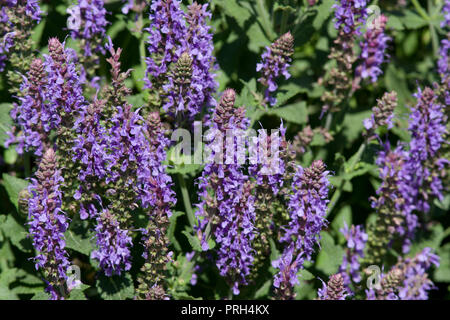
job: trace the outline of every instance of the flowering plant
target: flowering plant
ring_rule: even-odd
[[[450,142],[449,138],[450,76],[450,0],[419,1],[320,0],[294,1],[70,0],[0,0],[0,299],[124,299],[147,300],[192,299],[233,299],[404,300],[450,298]]]

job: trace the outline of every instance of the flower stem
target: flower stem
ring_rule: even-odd
[[[183,199],[183,201],[188,220],[192,228],[194,228],[196,224],[195,221],[195,217],[192,209],[189,195],[186,184],[184,178],[179,172],[177,175],[179,181]]]
[[[342,190],[344,186],[347,181],[346,179],[342,179],[341,183],[333,194],[333,195],[328,206],[327,215],[327,216],[331,213],[338,201],[342,193]],[[349,168],[344,171],[346,171],[345,173],[351,172],[355,169],[356,165],[359,161],[367,145],[367,141],[365,141],[359,148],[357,152],[355,154],[354,158],[350,164]]]

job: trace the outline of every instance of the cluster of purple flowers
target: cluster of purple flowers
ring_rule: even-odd
[[[345,300],[349,294],[344,284],[344,277],[342,273],[338,273],[331,276],[327,284],[321,280],[323,285],[321,289],[318,290],[318,298],[321,300]]]
[[[281,287],[280,283],[283,283],[283,290],[290,289],[297,283],[296,274],[303,266],[304,260],[311,260],[314,249],[320,238],[320,233],[327,223],[325,218],[328,200],[329,183],[328,179],[329,171],[327,171],[324,163],[321,160],[317,160],[312,163],[311,167],[304,169],[298,165],[293,182],[293,193],[289,201],[288,207],[290,218],[288,226],[283,227],[284,231],[281,241],[289,244],[287,248],[282,255],[277,261],[273,262],[273,266],[280,270],[275,277],[274,285]],[[294,278],[287,277],[296,275]]]
[[[109,276],[116,274],[120,274],[123,265],[123,270],[129,270],[131,267],[129,246],[132,244],[132,240],[128,230],[122,228],[114,215],[107,209],[99,213],[96,218],[97,224],[95,228],[96,236],[97,250],[92,251],[91,258],[99,260],[99,267],[104,270],[105,274]]]
[[[440,53],[440,58],[438,62],[438,70],[440,74],[447,75],[450,73],[449,53],[450,51],[450,31],[447,29],[447,38],[441,40]],[[448,29],[450,26],[450,0],[445,0],[442,10],[442,12],[444,15],[444,20],[441,24],[441,27]]]
[[[62,126],[72,128],[74,116],[84,108],[85,102],[82,92],[82,82],[76,70],[76,54],[72,49],[66,48],[55,38],[50,38],[49,43],[49,54],[44,56],[44,63],[39,59],[34,60],[29,75],[29,79],[25,79],[21,87],[26,94],[11,112],[11,117],[18,122],[24,134],[16,137],[13,132],[9,133],[10,137],[5,145],[18,141],[17,152],[21,155],[24,151],[33,151],[38,156],[42,156],[45,145],[42,136],[48,136],[50,131],[58,129]]]
[[[370,78],[370,82],[377,82],[378,76],[382,74],[382,71],[380,67],[382,63],[386,62],[387,54],[386,56],[387,43],[392,39],[384,33],[387,21],[387,16],[381,15],[375,19],[372,25],[369,25],[367,30],[364,34],[364,41],[360,43],[361,49],[360,59],[362,60],[362,64],[356,68],[356,75],[365,78]]]
[[[31,19],[33,22],[38,23],[40,22],[42,13],[40,9],[38,0],[5,0],[1,2],[0,15],[0,22],[2,26],[0,30],[0,73],[4,70],[6,62],[8,58],[8,53],[14,45],[14,40],[15,32],[13,31],[14,27],[10,19],[9,14],[15,14],[20,7],[25,14],[27,18]]]
[[[257,184],[260,185],[267,183],[274,195],[277,195],[284,184],[284,179],[286,171],[286,164],[281,154],[281,151],[286,149],[286,129],[281,123],[279,130],[274,131],[270,136],[267,135],[267,131],[263,129],[258,130],[258,136],[253,138],[249,148],[249,161],[251,164],[248,169],[251,176],[255,178]]]
[[[104,53],[104,47],[99,44],[99,40],[103,39],[105,35],[105,28],[108,23],[105,16],[107,12],[104,7],[104,0],[78,0],[78,4],[66,10],[70,16],[68,19],[68,27],[71,32],[72,39],[83,39],[83,54],[86,56],[92,56],[92,51]]]
[[[49,118],[48,109],[45,103],[45,94],[44,89],[47,83],[46,75],[42,59],[36,59],[32,61],[28,75],[21,86],[21,90],[26,94],[20,98],[20,104],[15,108],[11,114],[12,118],[16,120],[17,123],[22,130],[22,134],[17,137],[10,131],[10,137],[7,141],[7,146],[12,142],[17,142],[17,150],[20,155],[25,151],[33,151],[39,157],[43,155],[44,151],[48,145],[47,137],[47,133],[51,128],[48,122],[43,122]]]
[[[432,252],[432,249],[427,247],[412,258],[400,259],[391,269],[387,274],[381,274],[380,288],[375,289],[373,288],[366,290],[366,295],[368,300],[418,300],[427,300],[429,291],[435,288],[433,283],[428,277],[427,271],[434,265],[438,268],[440,258]]]
[[[373,107],[371,117],[364,120],[363,122],[364,126],[368,131],[372,131],[376,130],[379,126],[386,126],[390,130],[393,126],[394,109],[397,107],[397,93],[394,91],[390,92],[386,92],[381,99],[377,99],[377,106]]]
[[[261,57],[262,61],[257,64],[256,71],[261,72],[262,76],[257,80],[266,88],[265,93],[265,102],[273,106],[276,104],[276,99],[270,95],[278,88],[278,86],[275,81],[282,74],[286,79],[290,79],[290,74],[288,71],[293,53],[293,49],[294,39],[289,31],[274,42],[271,46],[267,46],[265,51]]]
[[[253,251],[251,243],[255,235],[253,222],[255,218],[254,203],[249,177],[244,172],[235,154],[229,159],[228,154],[224,162],[217,163],[217,157],[223,157],[226,153],[224,146],[220,140],[232,131],[233,147],[240,133],[247,129],[249,121],[245,116],[245,111],[243,107],[238,108],[234,107],[235,93],[233,89],[227,89],[223,94],[213,116],[209,147],[211,152],[198,182],[200,190],[200,202],[196,213],[198,218],[198,227],[197,231],[204,251],[209,249],[206,231],[208,226],[212,228],[217,243],[219,247],[217,263],[221,275],[227,277],[231,283],[234,295],[239,293],[238,284],[247,284],[246,278],[250,272],[250,268],[253,261]],[[208,193],[213,192],[213,197]]]
[[[149,56],[146,60],[147,66],[145,82],[147,88],[159,90],[163,99],[162,104],[163,109],[171,116],[175,116],[180,113],[188,115],[191,120],[206,105],[213,104],[212,95],[217,90],[217,84],[211,71],[216,59],[212,56],[213,49],[211,28],[207,25],[207,21],[212,15],[207,9],[208,5],[200,5],[195,2],[188,7],[187,14],[181,9],[179,0],[170,1],[161,0],[151,3],[150,26],[147,30],[150,34],[148,41],[148,50]],[[179,78],[179,73],[171,71],[179,64],[183,54],[188,55],[188,59],[184,57],[185,61],[190,60],[189,66],[190,70],[183,79]],[[185,90],[181,90],[180,86],[186,86]]]
[[[414,210],[427,213],[430,209],[429,200],[434,197],[441,200],[443,199],[443,187],[441,179],[440,172],[448,163],[448,160],[440,157],[439,151],[444,142],[444,134],[446,130],[443,111],[444,107],[440,105],[434,92],[430,88],[426,88],[422,91],[420,87],[415,95],[417,99],[417,105],[411,109],[411,113],[408,130],[411,134],[410,148],[403,169],[403,175],[406,186],[403,188],[399,188],[406,202],[404,210],[408,237],[405,241],[404,250],[408,250],[410,241],[417,226],[417,218],[413,213]]]
[[[67,277],[67,269],[69,265],[68,255],[65,249],[65,240],[64,233],[68,228],[69,223],[65,213],[61,211],[62,198],[60,187],[64,180],[61,176],[57,164],[56,154],[53,149],[49,148],[43,156],[39,168],[28,189],[31,195],[28,204],[29,210],[28,214],[29,224],[29,231],[32,237],[33,244],[38,254],[35,258],[36,265],[36,269],[42,269],[46,280],[48,284],[47,290],[53,299],[63,298],[64,284]]]
[[[346,34],[360,34],[360,27],[365,21],[367,17],[367,0],[336,0],[340,3],[333,4],[333,8],[335,8],[335,28],[339,30],[343,30]]]
[[[364,251],[365,245],[368,239],[368,235],[364,231],[363,226],[359,225],[355,226],[353,225],[349,228],[346,223],[343,228],[339,230],[344,236],[347,242],[347,248],[344,254],[342,263],[338,271],[341,272],[344,279],[344,283],[347,288],[353,282],[358,284],[361,280],[360,270],[361,260],[364,256]]]

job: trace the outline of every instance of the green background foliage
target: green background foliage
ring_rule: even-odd
[[[217,60],[217,79],[220,85],[219,92],[230,86],[238,92],[237,105],[245,105],[255,129],[261,124],[267,129],[279,127],[281,117],[287,128],[287,135],[291,140],[307,123],[313,127],[323,125],[324,119],[320,119],[322,87],[316,82],[324,74],[329,62],[328,56],[336,31],[333,26],[332,15],[333,0],[322,0],[312,8],[304,0],[212,0],[209,7],[213,14],[214,43]],[[321,249],[299,274],[300,284],[296,289],[298,299],[312,299],[321,285],[319,278],[325,280],[339,268],[346,242],[339,231],[345,222],[366,225],[375,218],[368,200],[379,184],[377,168],[374,164],[376,148],[367,148],[359,158],[355,156],[362,142],[363,120],[369,116],[372,108],[384,92],[394,90],[398,93],[399,105],[396,111],[399,126],[390,133],[391,141],[408,140],[407,125],[409,107],[415,103],[412,95],[418,86],[429,85],[438,79],[436,69],[439,41],[444,34],[439,25],[443,18],[440,12],[442,0],[408,1],[408,5],[400,10],[390,1],[373,1],[389,19],[388,32],[393,39],[388,50],[390,61],[383,65],[384,74],[376,84],[364,84],[346,104],[347,111],[341,121],[335,121],[330,129],[335,140],[328,144],[317,135],[302,159],[301,165],[308,166],[315,159],[323,159],[335,176],[330,180],[335,190],[340,192],[340,198],[328,214],[329,226],[322,232]],[[0,147],[0,299],[47,299],[40,273],[35,270],[33,262],[34,250],[27,235],[26,214],[19,210],[18,193],[28,185],[28,179],[37,167],[29,155],[19,156],[13,146],[9,148]],[[185,299],[203,298],[210,299],[221,298],[228,295],[228,287],[215,268],[206,268],[198,276],[198,285],[189,285],[194,264],[186,259],[185,252],[201,251],[198,240],[192,236],[177,175],[183,175],[191,204],[198,201],[195,180],[201,170],[200,166],[180,166],[170,168],[178,201],[171,220],[169,235],[175,262],[169,266],[169,292],[174,298]],[[110,278],[98,274],[98,264],[89,257],[94,247],[93,236],[84,222],[74,217],[66,234],[66,243],[73,262],[81,266],[83,286],[71,295],[71,299],[133,299],[134,291],[133,284],[142,261],[138,247],[133,252],[133,266],[130,272]],[[144,65],[140,49],[147,34],[135,30],[135,23],[131,17],[121,14],[122,1],[107,1],[108,34],[116,46],[124,49],[121,60],[122,70],[133,69],[127,84],[133,91],[130,101],[136,109],[144,104],[148,93],[143,89]],[[292,79],[281,81],[277,95],[278,105],[268,110],[261,109],[253,95],[258,91],[256,65],[265,47],[289,29],[295,38],[295,51],[291,68]],[[435,201],[427,218],[427,228],[421,231],[412,249],[412,255],[425,246],[432,247],[441,258],[441,265],[430,274],[438,289],[431,292],[430,299],[450,299],[450,198],[448,194],[442,202]],[[65,39],[68,46],[77,49],[76,43],[66,35],[66,9],[71,1],[42,1],[42,9],[48,14],[33,32],[36,54],[44,54],[49,36]],[[12,121],[9,115],[14,99],[9,96],[5,73],[0,75],[0,146],[4,143]],[[276,270],[267,264],[255,285],[243,288],[238,298],[267,299],[272,289],[270,278]],[[109,74],[106,61],[102,57],[99,72],[104,81],[108,81]],[[280,255],[273,244],[271,260]],[[148,26],[148,13],[144,17],[144,24]]]

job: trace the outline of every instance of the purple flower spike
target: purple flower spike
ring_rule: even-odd
[[[41,157],[49,145],[48,136],[48,131],[50,127],[43,123],[41,119],[47,119],[52,116],[48,113],[48,109],[45,103],[44,91],[47,84],[47,81],[43,63],[41,59],[36,59],[32,61],[28,77],[24,79],[20,90],[26,94],[20,98],[20,102],[11,113],[13,118],[21,129],[22,134],[7,141],[6,146],[13,141],[18,143],[16,149],[20,155],[25,151],[34,151],[34,154]]]
[[[327,223],[325,216],[327,208],[329,185],[328,177],[329,173],[326,169],[325,165],[322,160],[317,160],[312,163],[311,167],[304,169],[298,165],[293,182],[293,194],[289,201],[288,207],[290,218],[289,224],[283,228],[286,233],[281,237],[281,241],[289,244],[288,248],[283,252],[281,260],[283,264],[275,263],[283,268],[275,275],[274,284],[284,283],[276,291],[276,295],[282,299],[291,299],[295,298],[293,287],[297,280],[292,278],[292,275],[296,275],[303,266],[304,260],[311,260],[315,245],[319,243],[320,233]],[[288,261],[293,261],[288,269],[282,265]],[[291,276],[287,277],[288,274],[283,270],[289,270]]]
[[[318,290],[318,298],[321,300],[344,300],[349,294],[344,284],[344,278],[342,274],[338,273],[331,276],[327,284],[321,280],[324,287]]]
[[[362,61],[361,65],[356,68],[356,75],[361,77],[364,79],[369,78],[372,83],[376,82],[379,76],[383,73],[380,67],[386,61],[387,55],[385,52],[387,48],[387,43],[392,39],[384,33],[387,21],[387,16],[381,15],[374,20],[372,25],[369,25],[367,31],[364,35],[364,41],[360,43],[362,51],[360,57]]]
[[[360,269],[360,264],[361,260],[364,256],[364,251],[365,245],[368,239],[368,235],[364,231],[363,226],[360,225],[356,226],[352,225],[350,229],[345,222],[344,228],[340,229],[340,232],[343,234],[347,241],[347,249],[344,254],[342,263],[338,271],[341,272],[344,279],[345,286],[348,288],[352,281],[358,284],[361,280]]]
[[[442,10],[444,17],[444,21],[441,22],[441,28],[447,29],[447,33],[446,38],[441,40],[441,44],[439,54],[440,52],[440,58],[438,61],[438,71],[442,76],[442,80],[449,76],[450,72],[450,30],[448,30],[450,27],[450,0],[445,0]]]
[[[186,43],[187,27],[184,18],[184,13],[180,7],[180,1],[176,0],[157,0],[151,3],[150,26],[146,29],[150,34],[147,40],[149,57],[146,59],[147,67],[145,81],[147,88],[152,88],[159,85],[162,80],[161,77],[168,72],[170,63],[176,63],[181,55],[185,51]]]
[[[361,34],[360,30],[360,26],[365,22],[367,15],[367,10],[366,8],[367,4],[367,0],[336,0],[337,3],[332,6],[335,8],[335,28],[338,30],[342,30],[348,34]]]
[[[79,39],[83,41],[83,54],[88,57],[92,55],[93,51],[103,53],[105,52],[104,47],[100,44],[105,36],[106,31],[105,29],[108,23],[105,17],[107,12],[104,8],[104,0],[78,0],[77,5],[67,9],[67,13],[70,15],[68,19],[68,27],[71,32],[71,37],[74,39]]]
[[[60,185],[64,182],[57,167],[56,153],[50,148],[44,154],[35,177],[31,179],[31,184],[28,189],[31,196],[28,203],[29,210],[28,217],[29,231],[34,246],[38,254],[34,259],[36,264],[36,270],[41,269],[48,284],[46,291],[50,293],[53,299],[59,299],[64,297],[64,287],[67,276],[67,269],[69,265],[68,255],[65,249],[65,244],[64,233],[68,228],[69,223],[65,213],[61,211],[62,197]]]
[[[123,230],[114,216],[108,210],[104,210],[97,215],[97,224],[95,229],[96,235],[96,241],[98,249],[91,252],[91,257],[99,261],[99,265],[104,271],[107,276],[120,275],[122,270],[128,271],[131,267],[129,246],[132,244],[132,240],[128,230]]]
[[[222,143],[226,138],[227,134],[232,133],[233,140],[227,147],[231,145],[236,148],[237,136],[244,133],[250,122],[245,116],[245,111],[243,107],[238,108],[234,107],[235,97],[235,90],[227,89],[223,94],[218,105],[215,109],[212,121],[211,136],[208,146],[211,152],[201,176],[198,181],[200,192],[198,208],[196,212],[198,219],[197,234],[204,251],[209,249],[206,230],[210,228],[218,247],[218,258],[216,263],[221,275],[226,277],[235,294],[239,294],[239,285],[246,285],[254,257],[254,251],[251,244],[255,236],[255,228],[253,224],[255,217],[254,198],[251,193],[252,185],[237,160],[240,156],[226,157],[225,161],[220,161],[219,157],[225,155],[226,151]]]
[[[279,87],[276,83],[276,79],[282,75],[283,75],[285,79],[290,79],[290,74],[288,70],[291,61],[291,57],[295,51],[293,49],[294,39],[289,31],[279,38],[270,46],[266,47],[266,51],[261,55],[262,61],[257,64],[256,71],[261,72],[262,76],[257,80],[266,88],[265,93],[265,101],[272,106],[276,104],[276,99],[270,95]]]

